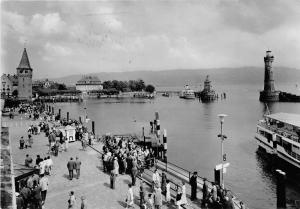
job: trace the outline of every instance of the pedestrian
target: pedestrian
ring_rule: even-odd
[[[145,191],[144,181],[141,181],[140,184],[140,207],[143,208],[145,204],[145,197],[146,189]]]
[[[76,158],[75,164],[76,174],[76,178],[79,179],[80,175],[81,162],[77,156]]]
[[[149,209],[153,209],[154,205],[153,194],[151,193],[149,193],[148,196],[146,203],[146,208]]]
[[[45,174],[46,161],[45,160],[48,158],[44,158],[44,160],[42,158],[43,162],[42,160],[39,164],[39,175],[41,175]]]
[[[56,141],[53,147],[54,151],[54,156],[56,156],[57,158],[58,154],[60,145],[59,146],[59,141]]]
[[[33,144],[33,139],[31,134],[28,134],[28,144],[31,149]]]
[[[135,186],[136,181],[136,177],[138,172],[136,159],[133,159],[132,163],[131,174],[132,182],[132,186]]]
[[[170,186],[170,182],[167,178],[166,183],[166,202],[169,203],[170,203],[171,197],[170,188],[171,190]]]
[[[114,170],[112,170],[110,176],[110,185],[111,189],[115,189],[116,173],[115,175]]]
[[[81,208],[79,209],[87,209],[87,201],[85,196],[81,196]]]
[[[160,186],[159,187],[160,183],[160,176],[158,172],[158,170],[156,167],[155,171],[152,176],[152,189],[154,190],[155,185],[157,184],[159,188]]]
[[[42,202],[41,189],[42,191],[41,185],[40,187],[35,179],[33,182],[33,187],[32,192],[33,202],[34,208],[38,209],[42,209]]]
[[[217,188],[214,182],[212,184],[211,195],[212,193],[212,199],[214,203],[217,199]]]
[[[23,137],[23,135],[20,139],[20,149],[23,149],[24,147],[25,141]],[[26,146],[26,148],[27,148],[27,147]]]
[[[40,162],[44,160],[39,156],[41,155],[37,155],[36,162],[36,166],[39,166]]]
[[[48,156],[46,162],[46,171],[45,171],[47,175],[51,175],[52,165],[53,167],[53,160],[49,157],[51,156]]]
[[[29,155],[30,154],[26,154],[25,162],[25,166],[27,167],[31,167],[33,160]]]
[[[46,198],[47,192],[49,183],[48,179],[43,173],[41,176],[41,180],[40,178],[39,183],[41,187],[42,205],[43,203],[44,205]]]
[[[119,166],[118,159],[116,156],[114,159],[114,171],[115,175],[118,175],[119,173]]]
[[[24,207],[24,200],[22,196],[22,195],[17,192],[15,193],[16,195],[16,208],[19,209],[23,209]]]
[[[162,180],[161,185],[162,194],[164,194],[165,196],[166,192],[166,183],[167,177],[165,173],[163,172],[162,171],[161,182]]]
[[[128,188],[126,200],[125,199],[126,204],[126,208],[133,207],[134,202],[133,195],[132,185],[130,184],[128,184]]]
[[[206,178],[204,178],[204,181],[202,190],[203,196],[202,203],[203,207],[207,201],[208,193],[208,187]]]
[[[27,209],[27,206],[29,202],[31,195],[31,191],[27,186],[25,181],[22,181],[21,186],[22,187],[20,191],[21,196],[23,197],[24,203],[24,208]]]
[[[72,180],[73,178],[73,171],[75,168],[75,162],[72,157],[71,157],[67,164],[67,166],[69,173],[69,179]]]
[[[76,204],[76,198],[74,194],[74,191],[72,191],[69,193],[68,208],[69,209],[74,209]]]
[[[191,200],[193,201],[197,200],[197,172],[194,172],[191,178],[190,177],[191,192]]]
[[[181,205],[183,205],[187,204],[186,193],[186,188],[185,183],[186,182],[182,181],[181,190],[182,190],[181,201]]]
[[[154,190],[154,203],[155,209],[161,209],[162,205],[162,191],[160,187],[157,187],[157,184]]]
[[[181,186],[177,185],[177,189],[176,200],[176,204],[178,208],[180,208],[181,202],[182,191],[181,188],[182,190]]]

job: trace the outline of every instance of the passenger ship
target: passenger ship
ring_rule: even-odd
[[[194,90],[190,89],[188,85],[186,85],[184,90],[181,91],[179,97],[185,99],[195,99],[195,94]]]
[[[263,148],[268,153],[277,155],[281,159],[298,168],[300,168],[300,114],[280,113],[265,115],[265,119],[259,121],[257,127],[257,131],[255,137],[258,143],[259,147]]]

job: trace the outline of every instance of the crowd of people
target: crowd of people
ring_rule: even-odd
[[[20,184],[18,190],[20,191],[16,194],[17,206],[18,209],[27,209],[28,206],[35,209],[42,209],[42,205],[44,205],[46,198],[48,188],[49,184],[48,175],[51,175],[52,165],[53,167],[53,162],[50,156],[42,158],[38,154],[34,164],[32,157],[27,154],[25,160],[25,166],[33,169],[32,172],[33,174],[27,178],[20,181],[19,184]]]
[[[48,139],[49,145],[48,155],[43,158],[38,154],[34,163],[32,157],[27,154],[25,160],[26,167],[33,167],[38,171],[20,183],[20,191],[17,195],[17,200],[18,208],[27,208],[28,205],[38,209],[45,203],[49,182],[48,177],[51,173],[53,162],[51,158],[52,153],[55,157],[60,152],[68,150],[68,141],[66,133],[61,127],[72,125],[75,129],[75,140],[81,141],[82,149],[86,150],[87,144],[92,145],[96,137],[84,127],[80,121],[63,118],[48,111],[38,106],[21,105],[19,109],[19,113],[27,113],[28,117],[34,120],[41,118],[40,122],[36,125],[32,125],[27,129],[28,138],[21,137],[20,142],[20,149],[29,148],[33,146],[33,139],[32,135],[37,135],[43,132]],[[102,157],[103,171],[109,174],[111,188],[115,189],[116,178],[120,175],[128,174],[131,178],[126,197],[126,208],[133,207],[134,203],[133,187],[136,186],[136,182],[137,177],[142,177],[144,169],[155,168],[155,150],[151,147],[137,145],[134,138],[130,136],[112,136],[108,135],[103,138],[103,153]],[[178,209],[188,204],[186,184],[184,181],[175,183],[168,179],[164,172],[160,173],[156,168],[152,176],[152,187],[150,192],[146,192],[145,186],[145,182],[141,181],[139,192],[140,196],[140,207],[146,209],[160,209],[163,204],[163,199],[167,204],[171,204],[172,200],[171,189],[175,190],[175,195],[173,199]],[[213,183],[210,189],[206,180],[204,179],[201,202],[203,208],[224,209],[234,209],[232,198],[228,193],[219,186]],[[80,177],[80,170],[81,162],[77,156],[76,159],[70,158],[67,164],[70,180]],[[198,175],[196,171],[190,179],[189,183],[191,187],[191,201],[198,201],[197,195],[198,185],[197,181]],[[73,190],[71,191],[68,203],[68,208],[74,208],[76,200]],[[83,195],[81,198],[81,207],[86,209],[86,199]],[[240,208],[244,208],[242,202]]]

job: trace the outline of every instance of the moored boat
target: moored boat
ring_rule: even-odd
[[[190,89],[188,85],[186,85],[184,90],[181,91],[179,96],[180,98],[189,99],[195,99],[195,94],[194,90]]]
[[[265,115],[265,119],[259,121],[257,125],[257,131],[255,135],[258,145],[262,148],[268,153],[276,155],[281,159],[290,164],[300,169],[300,114],[280,113],[273,114]]]

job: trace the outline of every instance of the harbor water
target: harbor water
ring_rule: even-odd
[[[276,208],[276,182],[275,175],[268,169],[267,162],[257,152],[257,144],[254,137],[257,121],[261,119],[266,110],[265,104],[258,101],[259,91],[257,87],[251,86],[227,86],[216,86],[217,93],[226,92],[227,98],[210,103],[202,103],[198,100],[184,100],[175,95],[168,97],[157,96],[154,100],[142,99],[91,99],[86,102],[86,111],[89,119],[88,126],[91,127],[91,121],[95,121],[96,127],[96,134],[104,134],[109,133],[116,134],[135,133],[142,134],[142,127],[145,127],[146,136],[150,126],[149,122],[154,119],[154,113],[159,111],[161,130],[166,129],[168,133],[168,160],[184,168],[192,171],[196,170],[199,174],[213,180],[213,169],[220,161],[221,143],[217,136],[220,132],[220,123],[217,115],[221,113],[227,114],[223,128],[223,132],[227,137],[224,143],[224,150],[227,160],[230,164],[224,177],[225,186],[230,189],[251,208],[255,209],[270,208]],[[70,111],[70,118],[77,118],[85,114],[85,103],[55,103],[56,111],[60,108],[64,117]],[[296,103],[275,103],[267,105],[271,112],[284,112],[300,114],[300,105]],[[291,181],[287,181],[287,199],[300,199],[300,186]],[[158,90],[181,90],[181,87],[162,87]]]

